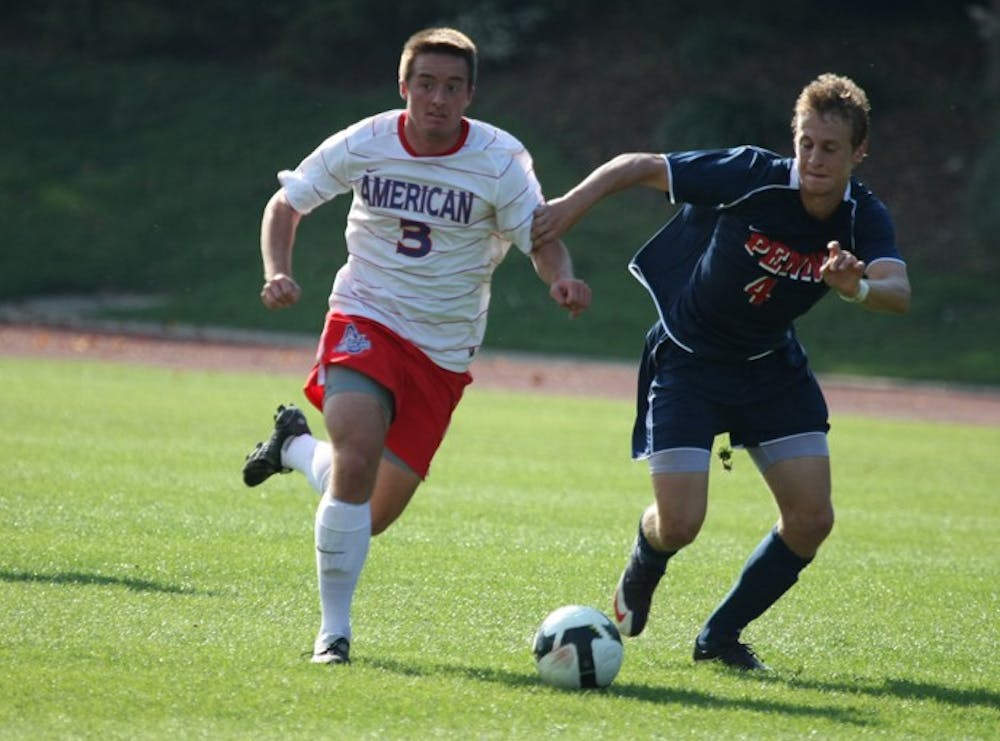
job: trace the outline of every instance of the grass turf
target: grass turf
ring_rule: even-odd
[[[673,562],[645,634],[627,642],[623,671],[607,691],[560,692],[539,684],[530,657],[531,635],[549,610],[566,603],[591,604],[605,611],[649,490],[644,467],[627,461],[629,404],[469,390],[428,481],[398,524],[374,541],[355,604],[354,664],[345,668],[314,667],[304,657],[318,623],[311,531],[315,497],[295,474],[247,491],[238,478],[244,452],[266,432],[274,404],[298,398],[299,378],[160,369],[107,364],[0,359],[0,401],[6,424],[0,497],[0,738],[429,738],[880,737],[991,738],[1000,722],[1000,678],[996,670],[998,590],[995,451],[1000,429],[837,418],[831,435],[839,522],[830,540],[797,587],[745,633],[776,672],[761,678],[690,663],[693,636],[774,518],[775,510],[747,457],[737,454],[733,472],[714,470],[709,515],[700,539]]]

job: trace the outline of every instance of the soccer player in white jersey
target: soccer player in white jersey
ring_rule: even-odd
[[[529,257],[553,299],[574,317],[590,305],[590,287],[575,277],[570,257],[561,240],[532,245],[530,234],[534,211],[544,200],[529,154],[519,141],[503,130],[464,116],[476,89],[477,53],[473,41],[455,29],[435,28],[416,33],[404,44],[399,67],[399,91],[407,107],[371,116],[327,138],[292,171],[279,172],[280,187],[265,207],[260,235],[265,281],[260,297],[267,309],[278,309],[298,302],[301,291],[292,273],[292,250],[300,218],[340,194],[354,194],[345,232],[348,258],[335,277],[316,363],[303,389],[309,401],[322,411],[330,444],[313,437],[300,408],[279,406],[272,436],[249,454],[243,473],[245,484],[254,487],[275,473],[299,470],[321,496],[314,522],[322,622],[311,659],[320,664],[348,664],[351,637],[350,603],[373,535],[383,531],[400,515],[424,478],[470,376],[468,368],[484,337],[492,274],[512,244]]]

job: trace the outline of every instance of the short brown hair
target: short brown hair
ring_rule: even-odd
[[[417,55],[424,53],[438,53],[447,54],[464,59],[467,64],[470,89],[475,87],[477,74],[477,50],[473,41],[463,33],[453,28],[439,27],[425,29],[412,35],[404,45],[399,64],[399,80],[408,82],[412,71],[413,62]]]
[[[804,87],[797,99],[791,123],[793,135],[796,131],[798,118],[812,111],[822,115],[833,114],[842,118],[851,125],[851,144],[856,148],[868,138],[870,105],[865,91],[852,80],[847,77],[826,72]]]

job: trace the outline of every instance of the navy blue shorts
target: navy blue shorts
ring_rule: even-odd
[[[728,432],[732,447],[752,447],[764,442],[808,432],[825,432],[829,430],[827,405],[817,381],[809,367],[805,353],[797,342],[756,360],[732,363],[709,360],[693,355],[667,339],[647,349],[640,368],[636,418],[633,433],[633,458],[645,458],[655,452],[677,448],[695,448],[711,450],[716,435]]]

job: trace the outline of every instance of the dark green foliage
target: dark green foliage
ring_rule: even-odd
[[[968,207],[969,219],[974,239],[969,248],[978,256],[981,268],[985,269],[987,275],[1000,275],[1000,254],[995,247],[997,236],[1000,232],[1000,189],[996,186],[1000,179],[1000,128],[992,143],[983,149],[979,160],[975,164],[969,186]]]
[[[700,97],[687,97],[681,100],[666,113],[651,137],[655,148],[662,151],[709,148],[720,148],[743,144],[757,144],[772,143],[773,147],[784,143],[787,139],[787,116],[784,109],[780,111],[770,109],[756,99],[729,97],[710,94]]]
[[[830,23],[839,33],[810,36],[786,4],[764,2],[750,23],[717,23],[722,3],[625,2],[611,12],[591,1],[457,3],[444,0],[403,8],[376,35],[373,11],[361,4],[307,0],[264,3],[68,0],[3,4],[1,41],[20,47],[0,53],[1,137],[11,145],[0,149],[0,208],[7,242],[0,256],[0,296],[5,300],[54,293],[124,292],[165,296],[166,303],[128,318],[316,333],[333,273],[343,260],[343,198],[305,221],[296,250],[295,271],[306,292],[300,307],[269,313],[259,305],[258,219],[280,169],[293,166],[328,134],[372,112],[400,105],[395,83],[399,45],[418,26],[446,21],[471,31],[483,51],[482,86],[469,113],[510,129],[531,148],[546,194],[560,195],[594,165],[618,151],[757,144],[788,153],[791,101],[806,77],[831,68],[857,77],[875,103],[872,155],[858,173],[891,207],[914,284],[914,307],[907,317],[878,317],[830,299],[803,321],[800,332],[819,370],[1000,383],[994,324],[999,300],[987,281],[997,276],[995,183],[999,157],[986,116],[979,116],[981,67],[975,30],[961,12],[912,3],[890,28],[849,24],[859,5],[849,2]],[[524,257],[513,252],[497,273],[486,347],[632,358],[655,311],[624,265],[644,240],[673,212],[661,195],[638,191],[603,202],[567,236],[579,274],[593,286],[596,303],[583,319],[572,323],[555,308]],[[886,12],[881,3],[868,3],[870,22]]]

